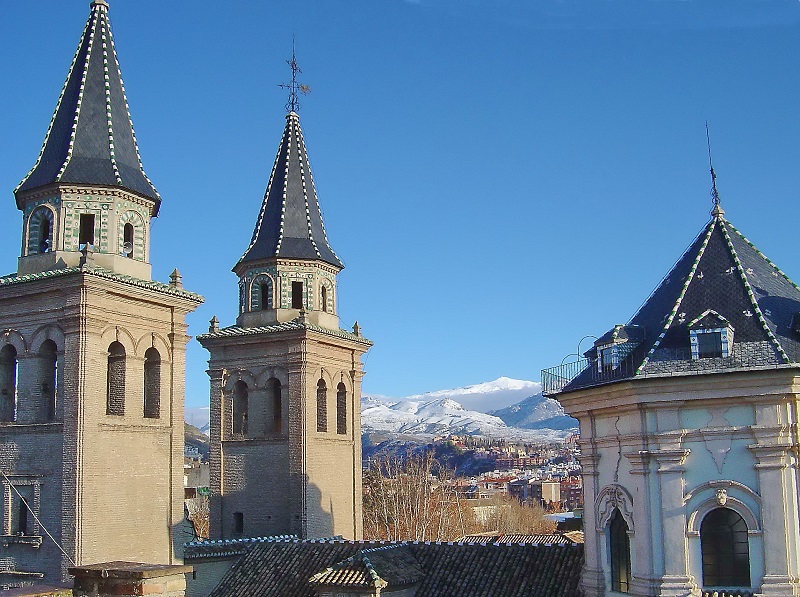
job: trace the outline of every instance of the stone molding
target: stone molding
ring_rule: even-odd
[[[595,511],[596,529],[598,533],[602,533],[609,523],[615,509],[619,510],[628,527],[628,532],[631,537],[634,533],[633,502],[633,498],[629,492],[622,486],[618,484],[611,484],[603,488],[600,492],[595,502]]]

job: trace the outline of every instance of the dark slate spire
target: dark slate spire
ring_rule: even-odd
[[[616,327],[637,332],[632,348],[620,358],[620,365],[611,372],[597,375],[594,364],[588,367],[563,387],[563,391],[641,376],[698,372],[711,373],[746,367],[771,367],[800,363],[800,288],[725,219],[719,204],[715,204],[712,219],[694,241],[626,326]],[[735,331],[733,356],[705,361],[689,361],[689,331],[696,323],[712,319],[728,324]],[[592,363],[599,357],[597,345],[612,342],[607,333],[586,355]]]
[[[286,118],[286,125],[250,245],[240,260],[238,264],[272,258],[320,260],[339,268],[345,267],[328,244],[297,113],[291,111]]]
[[[91,4],[91,13],[77,50],[38,159],[31,171],[15,190],[19,207],[19,196],[29,190],[55,183],[67,183],[121,187],[145,196],[155,201],[156,214],[160,203],[159,195],[143,171],[114,46],[108,15],[108,5],[105,0],[94,0]]]

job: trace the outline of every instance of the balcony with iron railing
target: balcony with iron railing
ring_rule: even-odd
[[[576,361],[562,364],[558,366],[542,370],[541,374],[542,392],[545,396],[556,394],[560,392],[569,385],[571,389],[578,389],[622,379],[633,376],[636,368],[632,365],[632,359],[627,358],[614,365],[601,366],[597,359],[582,358]]]

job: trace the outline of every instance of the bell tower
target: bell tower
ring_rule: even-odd
[[[185,348],[187,341],[185,318],[204,299],[183,289],[177,269],[168,284],[152,280],[149,260],[150,222],[158,213],[162,200],[142,169],[117,58],[105,0],[94,0],[39,156],[15,192],[16,206],[22,213],[22,243],[17,272],[0,278],[0,543],[3,584],[21,586],[37,582],[56,583],[68,579],[67,567],[118,560],[168,564],[180,562],[182,539],[173,532],[183,518],[183,484],[182,473]]]
[[[328,243],[298,116],[296,98],[297,85],[294,76],[285,127],[252,239],[233,270],[239,278],[239,308],[236,325],[221,330],[215,317],[208,333],[197,338],[210,353],[211,401],[211,538],[249,537],[292,533],[304,538],[340,535],[354,540],[362,537],[360,403],[362,368],[361,358],[371,345],[356,325],[351,332],[340,329],[338,319],[337,275],[344,266]],[[295,76],[299,71],[293,58],[289,63]]]

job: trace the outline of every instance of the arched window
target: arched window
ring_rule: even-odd
[[[145,352],[144,375],[144,418],[160,418],[161,366],[160,354],[156,348],[152,347]]]
[[[339,383],[337,387],[337,434],[347,434],[347,391],[345,386],[343,383]]]
[[[123,228],[123,235],[122,254],[126,257],[133,259],[134,257],[134,226],[130,223],[126,223]]]
[[[611,587],[614,592],[628,593],[630,589],[631,571],[629,529],[619,509],[615,509],[609,525],[609,543],[611,574]]]
[[[17,375],[17,351],[13,345],[8,344],[0,350],[0,422],[12,422],[16,420],[17,402],[17,389],[16,385]]]
[[[39,207],[30,215],[29,224],[28,254],[41,254],[50,252],[52,250],[53,236],[53,222],[54,216],[52,211],[45,207]]]
[[[39,350],[41,398],[41,403],[46,409],[46,420],[51,421],[55,421],[57,414],[57,348],[55,344],[52,340],[46,340],[42,344]]]
[[[126,363],[126,352],[124,346],[120,343],[115,341],[109,347],[107,371],[107,409],[106,411],[108,415],[124,415],[125,399]]]
[[[38,249],[39,253],[46,253],[50,252],[52,244],[52,223],[50,218],[45,217],[40,221],[39,228]]]
[[[274,378],[270,378],[267,383],[268,400],[271,402],[272,414],[272,429],[274,433],[282,433],[282,408],[281,385],[280,381]]]
[[[233,406],[233,433],[236,434],[247,435],[248,406],[249,390],[248,385],[242,380],[236,382],[234,389]]]
[[[703,587],[750,587],[750,567],[747,525],[743,518],[736,512],[728,508],[716,508],[707,514],[701,524],[700,530],[703,578]]]
[[[317,386],[317,432],[327,432],[327,387],[324,379],[319,379]]]
[[[259,275],[253,280],[251,294],[251,300],[250,311],[273,309],[273,283],[271,277],[264,275]]]
[[[327,298],[328,294],[327,289],[324,285],[321,288],[321,309],[324,313],[328,311]]]

